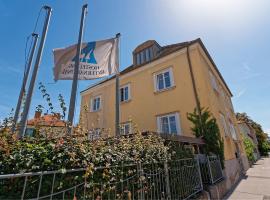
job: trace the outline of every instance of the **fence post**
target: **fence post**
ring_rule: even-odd
[[[213,184],[213,178],[212,171],[209,159],[209,156],[207,156],[207,160],[209,172],[210,172],[211,184]]]
[[[195,158],[195,159],[197,163],[198,171],[199,175],[200,185],[201,190],[203,190],[203,186],[201,172],[199,160],[198,154]]]
[[[218,159],[219,167],[223,178],[223,172],[221,164],[220,157],[218,155]]]
[[[172,199],[171,198],[170,185],[169,175],[168,166],[167,160],[165,160],[164,165],[165,178],[166,188],[166,195],[168,200]]]
[[[24,198],[26,187],[28,177],[26,175],[25,177],[24,186],[23,187],[23,191],[21,196],[21,200],[25,199]]]
[[[139,192],[139,197],[138,199],[142,200],[144,199],[143,188],[143,179],[142,181],[143,175],[143,170],[141,164],[141,162],[139,162],[137,167],[137,171],[139,179],[139,183],[140,187]]]

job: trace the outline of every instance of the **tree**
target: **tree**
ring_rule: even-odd
[[[224,144],[223,140],[220,135],[220,131],[215,118],[212,115],[208,109],[200,108],[201,118],[198,111],[199,110],[195,108],[193,113],[188,113],[187,116],[188,120],[189,120],[193,123],[193,127],[191,129],[194,135],[197,137],[204,139],[205,143],[204,153],[208,154],[213,154],[218,155],[221,161],[222,166],[224,169]]]
[[[261,155],[266,156],[270,150],[270,145],[269,143],[267,134],[265,133],[264,132],[261,125],[254,121],[245,113],[236,113],[236,116],[237,120],[242,121],[246,123],[251,126],[254,130],[255,131],[258,143],[258,148]]]

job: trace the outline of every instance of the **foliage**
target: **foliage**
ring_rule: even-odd
[[[0,134],[1,132],[2,131],[7,131],[11,129],[12,125],[14,122],[13,118],[14,112],[14,110],[13,107],[7,117],[4,118],[2,122],[0,120]]]
[[[244,136],[244,141],[245,151],[248,159],[251,163],[255,161],[255,158],[253,152],[254,154],[254,149],[255,147],[252,141],[248,137]]]
[[[13,138],[9,132],[3,132],[0,137],[0,154],[1,152],[0,169],[1,174],[35,171],[53,170],[85,167],[92,166],[101,166],[116,165],[122,162],[126,163],[135,162],[158,162],[158,161],[171,158],[168,152],[168,147],[165,146],[163,139],[156,135],[143,136],[139,133],[134,134],[132,137],[125,137],[101,139],[91,143],[84,135],[75,135],[58,138],[52,138],[41,136],[34,138],[27,137],[20,140],[14,137]]]
[[[48,105],[48,107],[51,113],[53,114],[54,113],[53,109],[54,111],[53,103],[52,105],[50,94],[48,93],[47,92],[45,85],[41,82],[39,82],[39,87],[37,88],[41,91],[42,95],[42,96],[46,101]]]
[[[206,154],[214,154],[219,156],[223,169],[224,167],[224,143],[222,138],[221,138],[219,129],[216,120],[212,115],[208,109],[200,108],[199,112],[197,108],[195,108],[193,113],[189,113],[187,114],[187,118],[193,123],[193,127],[191,129],[195,136],[204,139],[205,143],[206,143],[205,146],[204,150]],[[200,112],[201,114],[198,113]]]
[[[246,122],[249,125],[253,128],[256,134],[257,139],[258,143],[258,148],[261,155],[264,156],[268,155],[268,153],[270,150],[270,145],[268,141],[268,137],[266,133],[265,134],[261,126],[261,125],[254,121],[245,113],[236,113],[236,118],[240,121]]]
[[[54,107],[52,103],[50,94],[48,93],[46,88],[44,84],[41,82],[39,82],[39,87],[38,87],[42,95],[43,99],[47,102],[47,106],[51,114],[55,114]],[[61,119],[65,120],[67,108],[66,106],[64,98],[62,94],[59,94],[58,97],[59,104],[61,109],[61,115],[60,113]],[[41,105],[38,105],[36,108],[36,110],[42,112],[42,110],[45,108]]]
[[[64,119],[65,119],[67,109],[66,106],[65,101],[62,95],[60,93],[58,96],[58,99],[60,103],[60,107],[62,110],[61,118]]]
[[[177,160],[185,158],[193,158],[194,156],[193,152],[192,152],[191,148],[188,147],[190,146],[186,146],[182,144],[181,144],[178,142],[170,141],[168,144],[169,148],[170,147],[169,151],[171,154],[172,161],[173,160]]]
[[[13,136],[7,131],[0,132],[0,174],[55,170],[65,171],[65,169],[78,168],[87,168],[87,173],[81,172],[70,174],[60,174],[55,182],[55,192],[71,187],[84,181],[84,176],[88,179],[89,187],[94,188],[87,190],[90,195],[98,195],[100,192],[98,186],[94,186],[94,183],[102,183],[103,190],[104,194],[112,192],[111,183],[121,183],[121,179],[128,179],[133,176],[135,179],[130,179],[130,183],[135,190],[139,190],[139,186],[138,166],[136,163],[142,163],[145,172],[150,173],[154,165],[156,171],[164,170],[164,160],[174,160],[188,154],[183,146],[171,143],[166,143],[159,135],[150,133],[143,135],[139,132],[132,135],[115,138],[100,139],[95,141],[89,141],[79,127],[73,132],[76,134],[58,138],[53,138],[44,136],[37,134],[35,138],[26,137],[20,140]],[[11,179],[6,181],[2,187],[0,182],[0,198],[18,198],[25,179]],[[27,183],[27,198],[35,198],[36,193],[39,181],[39,176],[29,178],[29,183]],[[43,177],[44,183],[41,193],[48,194],[51,190],[52,175]],[[147,188],[147,181],[140,180]],[[193,157],[190,153],[188,157]],[[118,199],[122,199],[121,194]]]

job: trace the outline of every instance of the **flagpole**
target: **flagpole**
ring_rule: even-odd
[[[22,100],[25,93],[25,89],[29,74],[31,67],[34,54],[36,49],[38,38],[38,34],[34,33],[32,33],[32,37],[34,40],[34,42],[31,51],[30,56],[28,62],[27,64],[26,62],[27,67],[25,72],[24,73],[23,80],[19,96],[17,103],[17,104],[14,116],[12,127],[12,131],[14,134],[16,127],[19,116],[19,114],[21,107]]]
[[[120,107],[119,90],[119,76],[120,74],[119,65],[118,68],[116,75],[116,84],[115,91],[116,89],[115,93],[116,92],[115,98],[116,96],[115,102],[116,100],[115,105],[115,132],[116,136],[119,136],[120,134]],[[119,38],[119,40],[121,35],[119,32],[117,35],[116,33],[116,38]],[[118,66],[119,64],[121,62],[118,62]],[[120,51],[119,54],[120,56]]]
[[[78,40],[76,57],[75,61],[74,72],[73,77],[71,94],[70,99],[69,110],[68,117],[69,127],[70,125],[68,132],[71,133],[71,131],[73,124],[74,113],[76,97],[78,80],[79,69],[80,59],[80,54],[82,45],[82,41],[84,29],[85,17],[87,13],[87,4],[85,4],[84,6],[83,4],[82,11],[80,25],[79,37]]]
[[[47,6],[42,7],[46,10],[47,10],[47,14],[45,20],[43,28],[43,30],[36,59],[29,87],[27,93],[26,101],[21,122],[21,126],[19,134],[20,137],[23,137],[25,133],[27,119],[31,102],[32,98],[33,90],[34,90],[35,82],[38,70],[40,64],[45,42],[49,24],[50,19],[52,10],[52,8],[48,6]]]

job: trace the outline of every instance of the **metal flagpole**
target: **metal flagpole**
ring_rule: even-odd
[[[115,132],[116,136],[119,136],[120,134],[120,107],[119,103],[120,105],[119,92],[119,73],[120,75],[119,65],[118,68],[116,75],[116,86],[115,91],[116,89],[115,110]],[[115,37],[120,39],[121,34],[119,32]],[[120,51],[119,54],[120,56]],[[119,61],[118,63],[120,63]]]
[[[69,127],[70,125],[68,132],[71,133],[71,131],[73,123],[74,113],[76,97],[78,80],[79,68],[80,61],[80,57],[82,42],[83,35],[84,29],[85,18],[87,11],[87,4],[85,4],[84,6],[83,4],[82,11],[80,25],[79,37],[78,40],[76,57],[75,62],[73,79],[72,84],[72,89],[70,99],[69,110],[68,117]]]
[[[20,137],[23,137],[25,132],[26,127],[26,123],[28,115],[32,97],[33,92],[36,78],[38,70],[40,64],[44,46],[48,29],[52,8],[48,6],[46,6],[42,7],[46,10],[47,10],[47,15],[45,20],[42,34],[36,59],[29,87],[27,94],[25,106],[23,112],[23,116],[22,116],[20,132],[19,133]]]
[[[32,33],[32,38],[34,38],[34,43],[32,47],[29,59],[26,70],[24,74],[22,85],[19,96],[15,112],[13,122],[12,128],[12,132],[15,132],[16,127],[19,116],[19,114],[21,107],[22,100],[23,96],[25,93],[25,89],[27,81],[31,67],[33,58],[35,52],[38,39],[38,34],[34,33]]]

